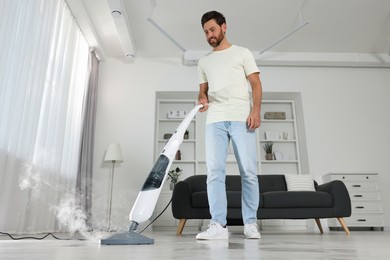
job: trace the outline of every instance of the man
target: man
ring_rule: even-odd
[[[208,171],[207,182],[208,199],[212,218],[208,229],[198,234],[195,239],[228,239],[227,219],[227,204],[225,183],[226,173],[226,159],[229,142],[231,141],[240,172],[242,184],[242,214],[244,225],[244,233],[247,238],[260,239],[260,234],[257,227],[257,211],[259,203],[259,191],[257,173],[257,150],[255,129],[260,126],[260,111],[262,96],[262,89],[258,69],[252,54],[249,50],[229,43],[225,35],[227,29],[225,17],[217,11],[209,11],[202,16],[201,23],[208,43],[213,47],[213,51],[208,54],[199,61],[198,66],[200,85],[198,103],[203,105],[201,112],[208,110],[205,134],[206,162]],[[248,80],[252,90],[252,107],[249,93]]]

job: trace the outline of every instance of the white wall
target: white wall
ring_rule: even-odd
[[[382,184],[382,197],[390,198],[390,191],[385,185],[390,183],[390,101],[390,69],[338,68],[262,67],[261,74],[264,92],[301,92],[304,112],[305,128],[310,172],[320,183],[322,174],[330,172],[379,172]],[[96,128],[94,166],[94,194],[93,209],[96,226],[105,225],[106,217],[108,185],[110,165],[103,163],[104,153],[109,143],[113,141],[121,145],[124,158],[124,162],[115,169],[112,217],[112,226],[122,229],[128,229],[128,215],[139,191],[154,162],[153,157],[155,98],[155,91],[198,91],[196,67],[183,66],[180,59],[154,59],[138,58],[134,64],[128,64],[112,59],[100,63],[99,97]],[[384,199],[386,213],[385,226],[390,227],[390,200]]]

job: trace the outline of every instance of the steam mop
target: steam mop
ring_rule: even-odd
[[[136,200],[129,215],[130,223],[130,227],[128,232],[119,233],[111,236],[100,241],[102,245],[122,245],[145,244],[154,244],[154,239],[149,238],[136,232],[136,230],[139,224],[144,222],[149,219],[152,215],[161,191],[174,158],[179,147],[183,141],[183,137],[187,128],[198,111],[204,105],[197,105],[187,115],[173,134],[164,147],[147,178],[141,190],[138,195]]]

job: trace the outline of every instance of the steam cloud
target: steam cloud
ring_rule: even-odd
[[[31,164],[24,164],[19,179],[19,188],[23,191],[30,191],[33,200],[40,200],[45,194],[40,193],[48,188],[48,189],[58,194],[63,194],[60,199],[58,204],[49,207],[54,213],[59,223],[61,228],[73,234],[77,232],[87,239],[90,240],[99,240],[104,234],[100,232],[90,232],[89,228],[87,224],[88,217],[78,203],[74,191],[67,191],[57,185],[51,185],[45,178],[41,171]]]
[[[41,173],[30,164],[27,164],[22,167],[24,168],[21,175],[19,177],[19,186],[22,191],[27,189],[31,190],[32,197],[35,199],[39,197],[42,183]]]
[[[85,232],[89,230],[86,224],[87,216],[83,211],[77,204],[74,195],[66,194],[62,199],[57,207],[55,207],[57,213],[56,216],[62,226],[65,226],[69,232],[73,233],[78,231],[81,232]]]

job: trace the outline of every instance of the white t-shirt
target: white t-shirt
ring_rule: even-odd
[[[258,73],[259,71],[252,54],[248,49],[234,45],[222,51],[213,51],[200,59],[198,65],[199,84],[208,82],[208,90],[209,106],[206,123],[226,121],[246,121],[251,109],[249,87],[247,76],[253,73]]]

